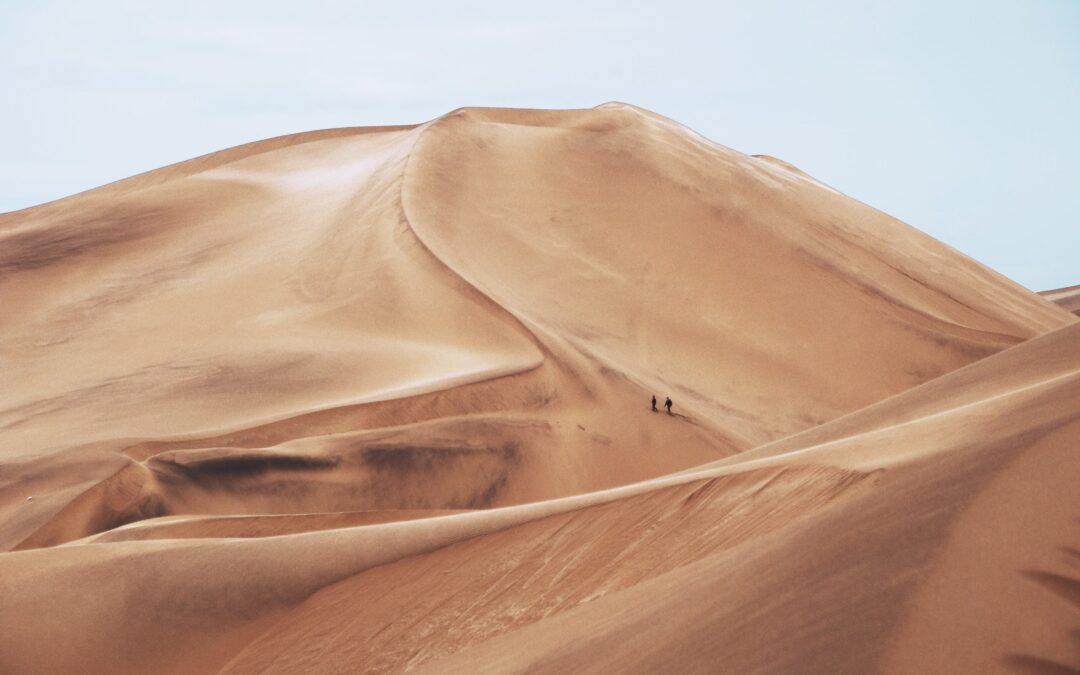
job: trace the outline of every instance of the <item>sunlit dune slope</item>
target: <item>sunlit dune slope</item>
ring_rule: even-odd
[[[187,474],[162,471],[176,455],[128,472],[144,497],[119,516],[96,515],[105,525],[148,515],[196,512],[350,510],[361,508],[464,508],[532,499],[612,485],[717,458],[833,418],[1063,323],[1060,313],[1022,289],[923,235],[774,161],[740,155],[641,109],[615,104],[582,111],[460,110],[423,126],[318,132],[244,146],[5,217],[0,222],[0,291],[7,302],[0,333],[10,383],[0,405],[4,457],[21,460],[80,445],[83,453],[123,451],[138,463],[163,450],[271,448],[227,463],[229,480],[289,468],[300,487],[322,482],[328,463],[306,462],[314,453],[336,467],[358,466],[356,479],[378,477],[385,447],[370,455],[373,428],[393,428],[391,450],[410,444],[410,424],[425,422],[424,448],[410,450],[421,467],[468,456],[491,465],[494,478],[451,494],[396,501],[357,495],[245,506],[162,496]],[[660,425],[642,408],[652,392],[672,396],[693,425]],[[462,416],[486,415],[484,438]],[[117,469],[109,458],[97,474],[103,480]],[[198,476],[215,466],[199,460]]]
[[[845,672],[1065,672],[1080,665],[1075,651],[1076,589],[1080,583],[1076,533],[1080,496],[1073,488],[1080,476],[1075,451],[1080,439],[1080,326],[1075,325],[980,362],[980,382],[964,379],[916,388],[894,406],[914,412],[900,432],[862,431],[838,422],[821,427],[817,439],[796,442],[770,462],[713,467],[650,483],[631,496],[491,534],[361,574],[317,593],[244,650],[226,672],[291,672],[321,663],[326,672],[346,672],[349,663],[375,672],[425,665],[430,672]],[[1054,364],[1022,382],[1014,376],[1019,363]],[[349,610],[350,603],[376,596],[363,610]],[[1000,375],[1011,384],[986,387]],[[455,585],[438,583],[449,573]]]
[[[497,639],[462,639],[472,647],[440,661],[441,653],[457,650],[440,639],[434,649],[415,642],[400,648],[395,668],[411,660],[427,662],[429,672],[609,672],[870,673],[1068,673],[1080,668],[1076,647],[1080,553],[1077,546],[1080,410],[1080,326],[1071,326],[1046,339],[1015,348],[1017,360],[1063,359],[1052,373],[1012,390],[993,392],[955,408],[946,390],[919,388],[900,405],[932,408],[906,421],[903,432],[847,435],[851,429],[838,428],[836,445],[794,446],[770,465],[730,467],[740,476],[784,468],[770,484],[772,509],[784,509],[811,469],[826,477],[831,466],[836,497],[775,532],[758,526],[755,538],[703,554],[697,561],[595,600],[582,590],[585,602],[530,622],[495,621],[496,609],[472,621],[501,623]],[[233,672],[248,672],[302,662],[303,657],[276,640],[298,635],[295,625],[334,627],[337,635],[350,633],[340,615],[320,610],[337,594],[359,589],[363,574],[349,591],[343,583],[318,595],[256,642]],[[510,548],[496,539],[514,537],[513,529],[426,556],[450,565],[456,551]],[[577,565],[567,555],[558,589],[575,588],[576,582],[605,587],[598,574],[574,576]],[[664,504],[692,521],[702,507],[672,495]],[[841,473],[835,468],[855,460],[878,468],[872,473]],[[993,379],[997,363],[1011,369],[1004,353],[987,360],[981,374]],[[743,510],[753,512],[768,497],[743,498]],[[574,521],[585,529],[601,516],[578,513]],[[618,545],[605,551],[604,561],[618,569]],[[397,629],[400,640],[416,640],[417,630]],[[525,562],[507,567],[528,578]],[[563,530],[558,535],[569,540],[589,540]],[[333,649],[345,659],[348,650],[339,641]],[[862,474],[874,487],[859,489]],[[636,549],[635,562],[648,555]],[[398,624],[387,618],[388,632]]]
[[[623,103],[585,111],[461,109],[423,125],[317,131],[240,146],[31,209],[0,215],[0,353],[6,377],[0,401],[0,672],[393,672],[413,667],[441,670],[697,670],[862,672],[1038,666],[1072,667],[1064,631],[1074,582],[1066,524],[1077,512],[1073,493],[1079,358],[1077,317],[961,254],[771,157],[742,155],[650,112]],[[674,398],[674,416],[648,409],[652,395]],[[992,589],[1001,606],[972,601],[974,587]]]
[[[262,539],[80,544],[0,556],[0,577],[10,616],[20,616],[3,651],[15,666],[36,662],[70,667],[85,652],[125,670],[168,664],[180,671],[225,666],[225,672],[394,672],[419,665],[441,672],[532,669],[652,672],[661,667],[708,672],[721,662],[741,672],[929,672],[1021,672],[1029,665],[1077,666],[1068,629],[1075,615],[1075,522],[1080,505],[1071,487],[1079,477],[1073,450],[1080,437],[1080,326],[1073,325],[978,363],[978,379],[962,372],[911,391],[890,403],[916,413],[889,433],[839,420],[816,431],[820,436],[763,460],[711,467],[591,495],[463,515]],[[48,598],[87,584],[99,589],[93,600],[70,608],[61,629],[64,640],[46,656],[26,651],[56,620],[37,609]],[[1040,364],[1029,378],[1016,375],[1026,362]],[[181,604],[156,605],[159,598],[185,599]]]
[[[671,121],[631,106],[610,104],[591,111],[462,110],[433,122],[419,140],[405,180],[404,204],[415,230],[430,250],[462,276],[536,330],[545,330],[653,389],[673,393],[683,407],[712,421],[742,448],[813,425],[902,390],[1063,323],[1062,317],[1023,289],[900,222],[840,194],[775,160],[749,157],[709,142]]]

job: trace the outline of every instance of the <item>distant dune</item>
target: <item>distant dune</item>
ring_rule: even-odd
[[[843,195],[777,158],[742,155],[641,108],[615,102],[586,110],[460,109],[423,125],[310,132],[239,146],[0,218],[0,351],[7,384],[0,394],[0,672],[822,672],[1072,672],[1080,667],[1075,640],[1080,602],[1080,462],[1080,304],[1080,287],[1036,294],[897,220]]]
[[[1080,285],[1070,287],[1040,292],[1040,295],[1064,308],[1074,314],[1080,315]]]

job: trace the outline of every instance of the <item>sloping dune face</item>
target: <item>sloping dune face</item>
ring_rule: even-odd
[[[407,174],[404,199],[413,226],[429,248],[461,275],[531,325],[552,332],[582,351],[656,390],[672,392],[684,407],[715,421],[742,448],[826,421],[1061,324],[1061,317],[1011,283],[896,220],[845,197],[774,160],[749,157],[708,142],[683,127],[635,107],[613,104],[581,113],[464,110],[437,120],[421,138]]]
[[[585,671],[1056,672],[1078,667],[1069,631],[1076,626],[1076,446],[1080,356],[1076,317],[966,257],[770,157],[741,155],[639,107],[611,104],[579,111],[463,109],[417,127],[324,130],[234,148],[0,218],[0,352],[6,377],[0,406],[0,672],[212,672]],[[674,415],[649,410],[651,395],[674,398]]]

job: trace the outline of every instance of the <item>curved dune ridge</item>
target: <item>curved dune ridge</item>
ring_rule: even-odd
[[[314,131],[232,148],[0,218],[0,352],[8,384],[0,393],[0,664],[1,672],[846,672],[1073,672],[1080,619],[1080,462],[1080,321],[1067,311],[897,220],[843,195],[780,159],[740,154],[641,108],[615,102],[586,110],[460,109],[423,125]],[[649,410],[652,395],[674,399],[674,415]]]

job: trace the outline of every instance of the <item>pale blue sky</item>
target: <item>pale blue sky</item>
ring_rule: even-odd
[[[914,225],[1035,290],[1080,283],[1080,0],[887,0],[660,2],[300,2],[117,1],[67,2],[0,0],[0,211],[23,208],[210,151],[270,136],[320,128],[424,121],[461,106],[588,107],[613,99],[653,109],[739,151],[780,156],[836,188]]]

